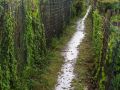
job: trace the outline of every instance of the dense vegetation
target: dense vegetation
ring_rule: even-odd
[[[44,26],[45,22],[43,23],[44,18],[42,18],[42,15],[44,15],[42,11],[45,7],[46,6],[41,6],[41,3],[46,5],[50,2],[43,0],[44,1],[36,0],[20,0],[22,1],[16,0],[0,0],[0,90],[30,90],[35,88],[36,84],[38,84],[43,82],[41,78],[42,73],[44,72],[46,68],[49,64],[50,63],[49,58],[48,50],[46,46],[46,37],[45,30],[47,26]],[[76,1],[72,1],[74,2],[68,5],[71,5],[63,9],[69,8],[68,9],[72,11],[70,12],[73,18],[77,13],[79,13],[83,11],[78,11],[78,8],[82,8],[81,4],[84,6],[82,2],[78,0]],[[59,34],[55,33],[53,33],[57,35]],[[75,7],[78,6],[80,7]],[[61,16],[64,17],[66,16]]]
[[[16,29],[16,22],[14,14],[15,14],[14,11],[16,9],[11,6],[15,3],[15,0],[11,0],[13,1],[1,1],[1,11],[4,13],[1,13],[1,16],[3,20],[2,29],[0,30],[1,32],[0,52],[0,88],[3,90],[18,90],[16,89],[23,90],[28,90],[32,89],[32,86],[35,81],[36,83],[36,78],[40,78],[40,75],[44,66],[47,61],[48,60],[45,60],[46,51],[45,36],[44,31],[44,27],[42,23],[41,18],[39,4],[40,4],[39,0],[30,1],[28,2],[27,0],[21,1],[22,7],[24,13],[22,18],[24,18],[23,22],[24,24],[23,28],[24,32],[22,39],[24,41],[22,41],[24,49],[24,60],[20,60],[22,59],[20,57],[18,61],[17,59],[19,58],[16,56],[16,51],[15,44],[14,39],[15,41],[15,37],[14,33]],[[22,67],[19,66],[19,60],[23,61],[25,61],[21,63],[22,65]],[[32,9],[32,4],[35,7],[33,8]],[[5,7],[6,4],[9,7]]]
[[[69,30],[63,31],[70,21],[70,19],[76,16],[82,16],[86,10],[87,5],[85,0],[73,0],[68,2],[67,0],[53,0],[55,1],[47,0],[0,0],[0,90],[32,90],[36,88],[36,86],[41,87],[40,84],[45,89],[49,89],[49,86],[53,84],[49,84],[50,82],[44,80],[43,76],[45,72],[49,72],[49,67],[54,60],[50,60],[55,58],[56,62],[60,62],[60,58],[58,54],[58,50],[60,50],[60,43],[62,43],[61,39],[62,35],[60,34],[66,35],[72,35],[73,31],[69,32]],[[120,18],[120,2],[117,0],[92,0],[93,9],[91,18],[93,22],[92,23],[93,30],[92,33],[92,44],[93,44],[95,60],[94,64],[94,68],[92,73],[96,82],[96,85],[99,90],[120,90],[120,32],[119,28]],[[49,34],[54,34],[52,35],[56,37],[50,37]],[[69,29],[73,29],[72,25]],[[57,73],[57,69],[56,71],[55,73]],[[68,36],[67,39],[70,37]],[[60,42],[57,41],[61,40]],[[58,57],[59,60],[57,61]],[[46,40],[51,40],[49,41]],[[46,76],[47,77],[48,73]],[[53,75],[54,76],[57,74]]]
[[[99,90],[119,90],[120,86],[119,84],[120,80],[119,76],[120,72],[119,70],[120,66],[119,67],[120,53],[120,34],[118,26],[114,25],[113,22],[119,22],[118,15],[118,14],[115,16],[110,16],[110,12],[106,11],[103,15],[103,13],[100,8],[98,8],[93,11],[93,44],[95,52],[95,63],[94,76],[97,81],[98,86]],[[104,8],[111,9],[111,7],[105,6],[107,7],[102,7]],[[113,8],[118,9],[117,7],[115,8],[113,4]],[[111,12],[112,14],[112,11]]]

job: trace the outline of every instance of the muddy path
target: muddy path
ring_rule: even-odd
[[[75,88],[71,86],[71,83],[74,78],[75,78],[74,67],[76,63],[77,57],[78,59],[79,50],[79,46],[81,43],[85,35],[85,30],[84,32],[85,26],[85,21],[90,11],[91,7],[90,5],[89,8],[87,10],[86,14],[82,19],[77,22],[76,32],[74,34],[70,41],[68,42],[66,47],[62,53],[62,54],[64,58],[64,63],[61,68],[61,71],[59,73],[57,83],[55,87],[55,90],[72,90]]]

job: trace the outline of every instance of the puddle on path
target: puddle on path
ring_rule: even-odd
[[[64,51],[66,52],[62,52],[62,54],[64,58],[64,64],[63,64],[60,72],[59,73],[57,83],[55,87],[55,90],[74,90],[74,87],[71,86],[71,83],[75,76],[74,69],[75,64],[79,53],[79,48],[78,48],[83,39],[85,35],[84,31],[85,25],[85,20],[87,17],[90,11],[91,7],[90,5],[89,7],[86,14],[82,19],[77,22],[77,26],[76,31],[71,39],[68,43]],[[85,90],[87,90],[86,88]]]

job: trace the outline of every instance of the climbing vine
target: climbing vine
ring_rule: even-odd
[[[1,79],[1,89],[4,90],[9,90],[13,89],[16,90],[17,84],[17,63],[16,65],[17,60],[15,59],[14,44],[14,28],[15,30],[14,25],[15,25],[13,13],[11,12],[11,8],[10,6],[10,10],[5,10],[7,11],[3,13],[5,13],[4,16],[4,26],[2,32],[2,38],[0,48],[0,55],[1,69],[0,71],[2,72]]]
[[[24,40],[25,44],[24,42],[26,57],[25,55],[26,59],[26,63],[25,70],[23,72],[23,83],[24,81],[23,86],[28,90],[34,88],[32,87],[34,80],[32,77],[35,76],[37,78],[36,76],[40,76],[43,66],[46,64],[45,58],[46,52],[46,43],[44,31],[44,27],[41,20],[40,8],[39,4],[40,6],[40,1],[38,0],[29,0],[29,3],[28,0],[26,0],[24,3],[25,18],[24,23],[25,23],[24,30]]]
[[[35,0],[34,2],[33,0],[34,9],[32,13],[33,23],[33,25],[32,23],[35,35],[35,41],[34,39],[35,47],[34,49],[36,50],[34,50],[35,52],[34,51],[35,55],[35,62],[34,62],[36,70],[38,71],[40,70],[40,69],[39,68],[43,68],[43,64],[44,66],[46,62],[44,59],[45,59],[46,49],[46,43],[45,36],[44,27],[42,23],[40,11],[40,6],[39,8],[40,2],[39,0]],[[37,70],[38,69],[39,69],[39,70]]]
[[[95,68],[96,70],[95,69],[96,73],[95,78],[98,78],[99,74],[100,67],[100,63],[99,63],[101,59],[101,54],[102,50],[101,52],[102,48],[102,40],[103,38],[102,25],[103,27],[102,22],[102,17],[100,15],[98,10],[97,10],[93,12],[93,44],[95,52],[95,58],[96,62],[95,60],[96,64]]]
[[[119,63],[120,57],[120,34],[118,28],[118,27],[112,25],[112,20],[108,22],[107,23],[108,18],[101,15],[98,10],[94,10],[96,11],[93,11],[93,43],[95,55],[95,68],[94,73],[96,81],[97,79],[98,85],[99,90],[108,90],[110,89],[115,90],[119,90],[120,86],[119,84],[120,82],[120,77],[119,79],[120,71],[120,66],[119,68],[120,61]],[[102,57],[104,57],[102,53],[106,54],[105,55],[104,61],[102,61]],[[105,47],[106,47],[106,53],[103,52]],[[103,63],[100,62],[105,62]],[[108,34],[108,38],[107,36]],[[103,20],[104,19],[106,20]]]
[[[23,90],[29,90],[33,88],[33,80],[34,80],[33,76],[37,78],[36,76],[39,76],[41,74],[42,70],[46,64],[47,62],[45,57],[46,55],[46,43],[44,30],[44,26],[41,19],[40,8],[40,1],[38,0],[22,0],[21,3],[24,15],[22,17],[24,18],[23,23],[24,21],[23,30],[24,30],[23,41],[25,56],[24,62],[25,64],[23,66],[24,70],[22,71],[22,75],[18,75],[17,68],[18,66],[15,53],[15,49],[14,40],[15,40],[14,35],[15,28],[16,23],[14,9],[13,11],[12,5],[14,4],[14,0],[11,3],[8,1],[1,2],[7,6],[3,8],[0,5],[0,10],[4,9],[4,16],[3,20],[4,20],[3,28],[1,31],[2,39],[1,37],[0,50],[0,89],[5,90],[18,90],[16,89]],[[37,75],[38,73],[39,75]]]
[[[102,33],[103,35],[102,30],[102,25],[103,27],[102,22],[102,18],[99,14],[98,10],[96,10],[95,12],[94,10],[93,16],[93,20],[94,18],[93,23],[93,43],[95,51],[96,57],[99,57],[101,53],[100,50],[101,52],[102,46],[102,41],[103,37]]]
[[[23,72],[23,85],[24,87],[23,88],[27,90],[29,90],[31,81],[31,74],[33,69],[32,64],[33,66],[34,56],[33,51],[34,45],[34,41],[33,43],[34,39],[34,32],[32,26],[32,15],[31,4],[32,6],[31,1],[33,0],[27,1],[29,0],[25,0],[24,3],[24,10],[25,14],[24,17],[25,15],[24,20],[25,18],[24,23],[25,23],[24,28],[24,39],[25,53],[25,58],[26,56],[25,60],[26,64],[24,68],[25,68]]]
[[[44,13],[40,10],[43,9],[44,11],[44,6],[41,8],[40,4],[41,0],[0,0],[0,90],[32,90],[34,86],[34,82],[40,83],[41,79],[41,74],[46,70],[44,70],[47,66],[48,65],[48,61],[46,58],[47,51],[46,46],[46,39],[44,25],[42,19],[41,13]],[[60,13],[62,11],[63,12],[61,8],[63,8],[65,9],[64,12],[66,13],[66,17],[65,15],[66,18],[68,13],[70,16],[70,11],[69,13],[67,12],[70,8],[70,1],[68,3],[67,0],[63,3],[67,3],[66,2],[69,4],[67,7],[68,10],[66,10],[66,6],[64,4],[64,7],[61,6],[60,11],[59,9]],[[62,12],[61,15],[61,20],[56,18],[55,19],[59,20],[58,25],[59,27],[59,22],[63,19],[64,15],[63,17]],[[46,0],[43,1],[46,2]]]
[[[119,90],[120,86],[119,84],[120,82],[120,77],[119,79],[120,71],[120,65],[119,67],[120,61],[119,62],[120,58],[120,34],[119,29],[113,26],[111,28],[111,35],[110,39],[109,46],[110,51],[108,52],[112,51],[111,52],[110,54],[109,52],[107,57],[109,58],[107,59],[109,63],[109,67],[111,71],[110,72],[112,76],[113,77],[111,81],[112,83],[111,84],[111,88],[114,90]]]

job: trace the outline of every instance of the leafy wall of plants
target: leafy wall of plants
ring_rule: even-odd
[[[18,29],[14,28],[17,26],[15,15],[18,9],[13,6],[16,2],[16,0],[4,0],[0,2],[0,10],[2,10],[0,17],[4,17],[0,19],[3,19],[3,22],[0,22],[1,23],[3,23],[0,29],[0,36],[1,39],[0,44],[0,89],[3,90],[31,90],[33,87],[34,82],[39,82],[40,76],[41,72],[42,73],[45,66],[47,62],[46,57],[46,44],[45,35],[44,26],[41,19],[40,5],[40,1],[38,0],[21,0],[19,5],[22,5],[22,14],[24,14],[25,15],[20,16],[24,18],[23,22],[23,27],[22,29],[24,33],[22,37],[23,41],[24,49],[24,65],[21,66],[23,67],[19,67],[18,64],[20,63],[17,59],[15,51],[15,34],[14,32]],[[21,72],[20,70],[20,73],[18,68],[23,68]],[[38,78],[37,80],[35,79]]]
[[[120,73],[120,33],[119,28],[111,26],[111,33],[112,31],[109,44],[109,48],[112,49],[110,55],[109,53],[107,57],[108,59],[106,60],[109,60],[109,65],[111,66],[109,66],[111,70],[110,73],[111,71],[111,78],[112,76],[111,83],[110,84],[112,89],[115,90],[119,90],[120,86],[119,82],[120,84],[120,77],[119,79]],[[108,58],[111,57],[110,59]]]
[[[5,8],[3,9],[4,11],[3,23],[3,27],[1,31],[2,36],[0,46],[0,56],[1,72],[1,79],[0,88],[3,90],[7,90],[16,89],[17,87],[16,88],[17,84],[17,61],[15,57],[14,46],[14,34],[15,24],[13,14],[12,10],[11,12],[12,8],[10,6],[9,8]]]
[[[102,24],[103,21],[101,15],[100,15],[98,10],[95,10],[93,13],[93,43],[95,55],[95,72],[94,70],[95,79],[97,79],[97,80],[100,84],[100,80],[102,76],[102,75],[99,74],[103,71],[99,70],[104,67],[103,66],[102,67],[100,63],[101,61],[101,56],[103,45],[103,29],[102,31],[103,27],[103,22]]]
[[[120,77],[119,79],[120,73],[120,69],[119,71],[120,65],[120,61],[119,63],[120,59],[120,32],[118,28],[118,27],[112,25],[111,20],[109,23],[105,24],[105,20],[108,18],[103,17],[98,10],[94,10],[96,11],[93,11],[93,44],[95,52],[95,65],[94,74],[95,78],[97,81],[99,90],[119,90],[120,86]],[[102,59],[103,55],[102,53],[104,53],[103,51],[105,50],[103,50],[105,47],[105,43],[107,46],[104,60]],[[107,44],[106,41],[104,41],[104,39],[105,38],[109,38],[107,39],[105,39],[106,40],[107,40]],[[107,37],[105,33],[108,33],[108,37]],[[106,29],[108,31],[105,31],[105,27]]]
[[[62,31],[64,24],[66,25],[70,18],[71,12],[71,0],[60,0],[62,1],[57,0],[51,1],[53,0],[0,0],[0,90],[31,90],[34,88],[35,84],[39,84],[41,81],[41,75],[44,71],[48,64],[48,61],[46,57],[47,53],[46,44],[46,32],[48,28],[46,23],[51,24],[50,28],[53,32],[52,34],[58,35],[60,30]],[[52,20],[53,18],[53,24],[51,21],[47,22],[44,22],[43,20],[44,11],[48,11],[48,14],[50,14],[50,18],[48,15],[45,19],[46,20]],[[46,7],[43,5],[45,5],[49,8],[44,8]],[[48,7],[47,3],[49,3]],[[55,26],[51,28],[51,26]],[[55,32],[54,34],[54,30],[56,30]],[[51,11],[53,10],[54,12]]]

